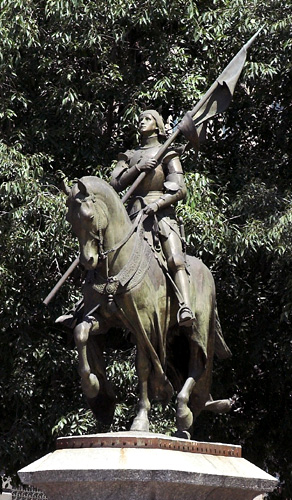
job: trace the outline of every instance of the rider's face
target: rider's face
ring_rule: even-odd
[[[157,126],[156,121],[151,114],[142,114],[139,120],[139,130],[141,134],[148,134],[146,135],[152,134],[157,131]]]

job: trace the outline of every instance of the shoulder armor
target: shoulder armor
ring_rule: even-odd
[[[127,151],[123,153],[119,153],[118,156],[118,161],[122,161],[129,162],[131,159],[135,151],[136,150],[127,150]]]
[[[175,193],[176,192],[180,190],[181,188],[176,182],[170,181],[166,181],[165,183],[164,181],[164,186],[166,190],[166,191]]]
[[[170,163],[168,162],[174,158],[179,156],[177,152],[174,150],[168,150],[163,158],[162,163],[165,164]]]

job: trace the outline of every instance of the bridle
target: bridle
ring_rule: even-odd
[[[96,232],[90,231],[90,235],[97,243],[97,247],[99,260],[103,261],[107,259],[108,255],[118,250],[124,246],[128,241],[132,235],[148,216],[141,210],[138,214],[134,221],[130,230],[123,239],[118,242],[115,246],[107,250],[104,250],[104,231],[105,229],[101,227],[101,217],[98,217]],[[109,219],[108,210],[105,204],[100,200],[97,202],[93,196],[90,196],[83,201],[90,201],[96,205],[98,203],[97,213],[102,212],[102,214],[107,221],[107,223]]]
[[[144,233],[143,222],[148,215],[141,211],[136,218],[127,234],[118,243],[108,250],[104,250],[104,236],[105,228],[101,228],[100,218],[97,219],[97,224],[96,231],[90,231],[91,236],[97,243],[97,248],[99,259],[105,263],[105,269],[101,275],[100,272],[94,273],[95,276],[92,287],[99,293],[106,296],[109,305],[112,303],[116,294],[122,293],[130,287],[136,286],[142,279],[147,271],[149,265],[151,254],[151,248],[147,244],[145,249],[143,245],[143,237]],[[135,231],[137,231],[137,237],[131,250],[131,254],[127,261],[117,273],[112,276],[107,258],[109,254],[119,250],[127,243]],[[107,215],[108,220],[108,214],[107,210],[102,209],[103,215]],[[95,306],[90,313],[91,314],[100,306]],[[97,213],[101,207],[97,207]]]
[[[106,252],[103,251],[104,245],[104,228],[102,227],[100,214],[97,219],[97,223],[96,232],[92,231],[93,230],[89,231],[90,236],[99,244],[97,244],[98,254],[99,260],[104,260],[106,257]],[[108,211],[106,206],[100,199],[99,202],[97,211],[99,215],[101,211],[101,213],[106,220],[106,227],[107,227],[109,219]],[[96,206],[96,198],[92,195],[84,200],[85,202],[91,201]],[[93,221],[95,217],[93,215],[92,219]]]

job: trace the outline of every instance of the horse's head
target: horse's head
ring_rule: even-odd
[[[72,189],[65,188],[65,191],[68,196],[67,202],[68,210],[66,219],[71,223],[73,231],[76,235],[78,239],[80,247],[80,263],[88,270],[95,269],[102,257],[104,234],[109,222],[109,213],[106,205],[97,195],[96,190],[97,181],[104,182],[92,177],[83,177],[74,185]]]

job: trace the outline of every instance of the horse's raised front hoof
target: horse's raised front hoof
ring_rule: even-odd
[[[100,385],[98,380],[96,376],[92,373],[91,373],[88,378],[84,379],[81,380],[81,386],[83,391],[87,398],[93,398],[97,397],[98,393],[99,393]]]
[[[148,432],[149,432],[149,421],[150,420],[137,417],[134,420],[132,425],[130,429],[131,431]]]
[[[186,407],[182,410],[178,409],[177,412],[176,416],[176,420],[178,431],[187,431],[192,427],[193,421],[193,415],[191,411],[188,407]]]
[[[55,323],[58,323],[71,330],[74,330],[75,326],[76,326],[77,318],[75,318],[73,314],[66,314],[59,317],[55,320]]]

